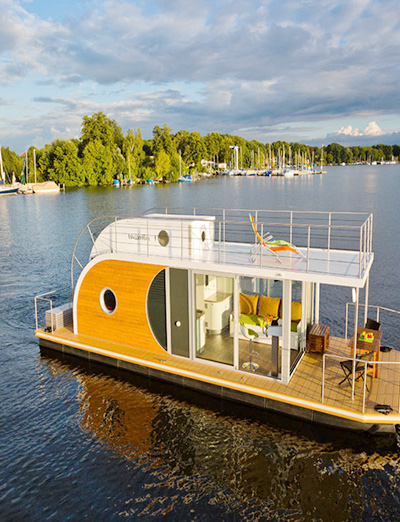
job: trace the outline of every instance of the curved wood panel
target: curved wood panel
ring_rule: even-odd
[[[77,298],[77,316],[78,334],[165,354],[166,352],[158,343],[154,337],[148,323],[146,308],[146,301],[148,289],[155,275],[166,267],[154,265],[114,260],[104,260],[94,265],[84,277]],[[111,289],[115,293],[117,300],[117,307],[114,313],[109,315],[104,312],[100,305],[100,293],[106,287]]]

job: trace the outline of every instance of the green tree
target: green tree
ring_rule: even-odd
[[[222,136],[218,133],[214,132],[210,134],[207,134],[204,138],[204,144],[206,148],[207,154],[207,159],[210,160],[214,157],[218,157],[220,153],[222,140]]]
[[[162,128],[155,126],[153,130],[153,152],[155,156],[163,149],[170,157],[177,150],[174,142],[173,137],[171,134],[171,129],[165,124]]]
[[[3,168],[8,181],[12,181],[12,177],[13,173],[16,177],[19,177],[22,169],[23,163],[23,158],[19,156],[14,152],[7,147],[1,147],[1,151],[3,164]]]
[[[207,151],[205,145],[201,136],[198,132],[192,132],[187,139],[186,146],[183,153],[183,157],[185,162],[187,166],[193,165],[196,169],[201,170],[201,160],[205,158],[207,154]]]
[[[143,147],[144,145],[144,141],[141,135],[140,129],[135,129],[135,132],[129,129],[124,139],[123,146],[123,152],[126,159],[127,165],[127,173],[133,177],[137,177],[139,173],[139,168],[143,161],[145,154]]]
[[[37,169],[38,181],[45,181],[49,179],[49,172],[51,172],[54,167],[55,151],[58,147],[63,145],[64,140],[57,139],[50,144],[46,144],[44,148],[39,150],[36,157],[37,165]]]
[[[65,184],[65,186],[82,186],[85,181],[81,162],[78,156],[78,147],[71,141],[65,141],[54,150],[52,165],[48,172],[49,179],[59,184]]]
[[[85,180],[88,185],[104,185],[111,184],[116,173],[113,162],[113,156],[111,150],[103,145],[99,139],[95,139],[87,144],[83,152],[83,167],[85,175]]]
[[[156,154],[155,159],[155,167],[156,179],[160,180],[161,179],[165,177],[166,178],[170,172],[170,170],[171,164],[169,155],[163,150],[161,150]]]
[[[170,171],[167,177],[168,180],[173,181],[177,181],[179,177],[180,173],[183,177],[187,172],[187,169],[185,164],[181,159],[178,153],[176,152],[175,151],[170,159]]]
[[[393,151],[393,147],[390,145],[381,144],[379,145],[375,145],[372,147],[379,150],[379,159],[383,159],[387,161],[391,160],[392,159]]]
[[[98,140],[106,147],[112,149],[116,146],[122,146],[123,138],[122,130],[115,121],[110,119],[101,111],[90,116],[84,116],[82,123],[82,132],[80,141],[81,143],[81,151],[83,151],[88,144],[94,140]]]

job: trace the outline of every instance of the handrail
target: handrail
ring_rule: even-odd
[[[72,303],[71,294],[71,290],[69,286],[63,286],[65,287],[58,288],[38,295],[34,297],[35,313],[35,321],[36,331],[39,327],[38,314],[38,307],[37,305],[38,301],[42,301],[50,303],[51,321],[51,330],[54,331],[53,324],[53,317],[52,313],[53,307],[53,300],[44,296],[56,294],[60,295],[62,291],[68,290],[68,303]]]
[[[323,362],[321,394],[321,403],[324,404],[325,382],[325,367],[326,369],[325,359],[328,358],[342,360],[349,360],[349,356],[341,356],[334,354],[329,354],[325,353],[323,356]],[[378,361],[368,360],[356,358],[357,359],[350,359],[355,362],[352,364],[360,363],[364,364],[364,374],[366,377],[367,366],[380,365],[400,365],[400,361]],[[366,378],[364,378],[363,391],[363,400],[362,413],[365,413],[366,387]],[[354,389],[355,381],[355,374],[353,371],[352,384],[352,389]],[[399,401],[398,410],[400,413],[400,392],[399,395]]]
[[[377,322],[379,322],[380,316],[380,312],[383,311],[387,311],[387,312],[396,314],[400,316],[400,311],[392,309],[382,306],[378,305],[374,305],[368,304],[367,307],[367,313],[370,308],[376,310],[376,318]],[[346,306],[345,317],[345,338],[347,341],[348,337],[348,333],[349,313],[349,306],[355,306],[355,303],[351,302],[347,302],[345,306]],[[363,306],[361,303],[360,307],[362,310]]]
[[[305,248],[307,253],[305,271],[310,272],[310,248],[327,252],[331,252],[333,240],[342,250],[358,252],[357,260],[358,266],[357,275],[361,279],[371,258],[368,246],[372,244],[372,215],[365,212],[335,212],[287,210],[253,210],[256,224],[264,232],[271,230],[276,239],[288,239],[295,242],[298,248]],[[251,245],[254,239],[250,229],[244,229],[249,223],[247,216],[250,210],[242,209],[229,209],[217,208],[213,209],[176,207],[162,208],[155,207],[135,216],[101,216],[90,221],[80,232],[74,246],[71,261],[71,288],[74,289],[74,266],[76,262],[81,271],[87,262],[78,259],[77,252],[83,233],[88,232],[91,244],[97,248],[94,231],[94,224],[104,220],[114,223],[114,251],[123,253],[124,241],[117,233],[118,222],[125,219],[145,219],[149,229],[149,220],[161,219],[175,211],[177,216],[176,222],[180,221],[178,216],[191,215],[199,219],[213,215],[215,219],[215,234],[214,241],[217,242],[218,262],[225,262],[227,250],[230,244],[235,244],[235,239],[227,241],[227,235],[235,238],[235,226],[240,240],[237,242]],[[184,239],[184,228],[181,222],[181,243]],[[148,242],[145,251],[148,257],[151,253]],[[267,256],[260,255],[260,267],[262,263],[261,257],[267,260]],[[342,221],[344,216],[348,218],[347,224]],[[160,215],[156,216],[150,215],[156,211]],[[180,258],[184,251],[181,246]],[[307,218],[316,217],[316,221]],[[327,219],[322,222],[320,216]],[[288,218],[280,221],[281,217]],[[358,218],[355,224],[354,217]],[[303,219],[298,218],[303,215]]]
[[[332,215],[371,216],[372,214],[368,212],[346,211],[334,211],[300,210],[289,210],[267,209],[250,210],[253,213],[258,212],[280,214],[307,214],[328,215],[326,216]],[[141,213],[139,217],[145,217],[145,215],[151,212],[163,210],[166,214],[178,210],[191,211],[195,212],[199,211],[206,212],[221,212],[227,209],[214,207],[203,208],[197,207],[153,207]],[[249,209],[236,209],[228,209],[230,212],[238,212],[249,213]]]

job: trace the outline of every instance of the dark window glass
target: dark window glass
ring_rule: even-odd
[[[169,236],[167,232],[165,230],[161,230],[158,235],[158,240],[160,245],[164,247],[168,245],[169,241]]]
[[[115,294],[109,289],[108,289],[104,291],[103,296],[103,308],[106,312],[111,313],[115,311],[117,303],[116,300]]]
[[[166,309],[165,286],[165,270],[163,270],[157,274],[153,280],[149,289],[147,300],[147,310],[149,322],[153,333],[160,345],[165,349],[167,349],[166,320]]]

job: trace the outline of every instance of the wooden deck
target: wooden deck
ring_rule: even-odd
[[[359,422],[367,422],[383,424],[400,424],[399,404],[400,388],[400,365],[381,365],[378,378],[367,377],[369,390],[366,395],[365,410],[363,415],[363,381],[359,381],[353,401],[351,397],[351,386],[346,382],[339,385],[344,376],[339,360],[326,356],[324,399],[322,404],[322,382],[323,358],[321,354],[309,353],[305,354],[289,384],[285,385],[278,381],[267,378],[254,372],[244,372],[204,362],[194,361],[166,354],[159,354],[74,334],[69,328],[61,328],[51,334],[37,329],[36,334],[39,338],[61,345],[65,345],[85,351],[90,359],[97,354],[118,360],[117,366],[123,368],[123,361],[175,375],[197,380],[201,391],[200,382],[209,383],[271,400],[348,419],[354,419]],[[332,354],[350,358],[349,341],[331,336],[327,355]],[[381,353],[380,361],[395,361],[400,363],[400,352],[393,350],[387,353]],[[374,408],[378,404],[389,404],[394,411],[388,415],[377,413]]]
[[[384,362],[395,362],[400,363],[400,352],[393,349],[389,352],[380,352],[379,376],[374,379],[370,373],[367,378],[367,384],[370,391],[366,391],[365,413],[376,413],[375,408],[376,405],[390,405],[394,413],[399,412],[400,384],[400,364],[389,364],[385,365]],[[361,379],[356,384],[355,399],[351,399],[351,386],[346,382],[340,385],[337,384],[344,378],[344,374],[340,366],[340,360],[326,357],[325,384],[325,402],[328,404],[336,404],[340,403],[347,409],[353,409],[356,411],[362,411],[363,387],[363,380]],[[332,354],[351,358],[350,351],[349,340],[347,340],[335,337],[331,337],[330,345],[327,354]]]

